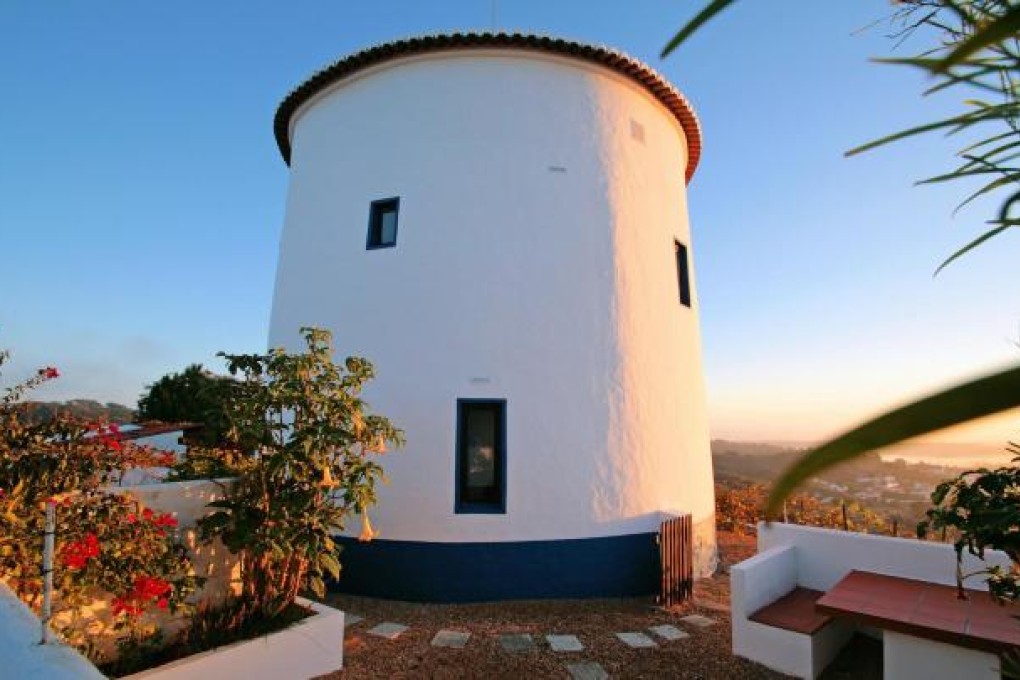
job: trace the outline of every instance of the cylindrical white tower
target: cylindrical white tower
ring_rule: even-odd
[[[298,327],[313,325],[333,330],[338,355],[363,354],[377,366],[377,377],[365,398],[406,432],[407,446],[382,460],[390,480],[371,515],[382,536],[366,546],[347,541],[340,589],[399,598],[438,600],[630,594],[653,591],[659,583],[655,530],[669,514],[693,514],[698,574],[709,574],[715,566],[714,494],[685,188],[700,155],[700,130],[687,100],[650,68],[616,51],[559,40],[502,33],[428,37],[385,44],[337,61],[292,92],[276,113],[276,137],[291,173],[269,336],[270,346],[298,347]]]

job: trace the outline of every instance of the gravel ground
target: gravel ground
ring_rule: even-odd
[[[345,640],[345,670],[324,677],[333,678],[566,678],[568,664],[595,660],[614,678],[783,678],[780,674],[730,655],[730,625],[727,610],[729,591],[727,566],[754,552],[753,538],[720,534],[722,567],[716,577],[698,582],[694,601],[668,611],[655,607],[653,598],[523,601],[451,605],[405,603],[337,594],[328,596],[328,603],[365,619],[347,629]],[[671,624],[690,633],[690,638],[669,642],[661,640],[655,649],[630,649],[616,638],[614,632],[642,631],[659,624]],[[431,648],[432,637],[441,629],[469,632],[472,636],[464,649]],[[507,633],[530,633],[537,644],[534,651],[509,653],[500,648],[499,635]],[[581,652],[552,652],[544,641],[547,634],[575,634],[586,649]],[[411,626],[396,640],[386,640],[365,633],[383,620]],[[716,625],[702,629],[682,622],[679,618],[694,612],[716,619]]]

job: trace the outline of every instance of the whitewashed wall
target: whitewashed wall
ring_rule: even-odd
[[[334,330],[338,355],[363,354],[376,364],[379,376],[366,397],[375,408],[407,431],[408,447],[384,461],[392,483],[383,488],[373,518],[384,538],[448,542],[582,538],[654,531],[664,511],[691,512],[701,527],[703,553],[714,554],[713,489],[693,271],[694,310],[679,305],[673,243],[678,238],[696,256],[689,233],[684,178],[687,141],[672,114],[637,84],[609,70],[565,57],[523,51],[475,49],[395,60],[362,72],[312,100],[292,120],[292,168],[269,337],[270,345],[298,349],[297,328],[313,324]],[[456,398],[508,399],[508,495],[506,515],[457,515],[453,513]],[[365,251],[370,201],[400,196],[399,238],[395,248]]]
[[[768,525],[759,522],[758,531],[758,551],[764,552],[776,546],[796,546],[797,583],[804,587],[825,591],[830,589],[851,570],[861,570],[948,585],[956,586],[956,556],[952,545],[911,539],[848,532],[775,522]],[[1009,568],[1011,563],[1007,555],[999,551],[988,550],[984,562],[965,552],[963,570],[965,574],[971,574],[988,566],[997,565]],[[981,575],[972,575],[963,582],[969,588],[987,590],[987,585]]]

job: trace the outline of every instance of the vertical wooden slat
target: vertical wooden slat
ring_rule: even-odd
[[[661,522],[659,534],[661,578],[660,601],[665,608],[681,602],[693,596],[693,525],[691,516],[688,514]]]

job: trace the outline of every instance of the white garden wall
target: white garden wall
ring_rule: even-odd
[[[797,557],[797,581],[800,586],[824,591],[830,589],[851,570],[861,570],[948,585],[956,585],[956,556],[952,545],[918,540],[849,532],[774,522],[770,524],[758,523],[758,551],[762,552],[780,546],[795,546]],[[973,573],[987,566],[998,565],[1008,568],[1012,565],[1007,555],[998,551],[987,551],[983,562],[965,552],[963,568],[965,574]],[[977,575],[965,580],[965,586],[987,591],[987,584]]]
[[[0,581],[0,677],[11,678],[36,678],[50,680],[98,680],[105,677],[84,657],[73,649],[57,641],[44,645],[39,644],[41,637],[41,624],[39,619],[17,596],[6,584]]]

